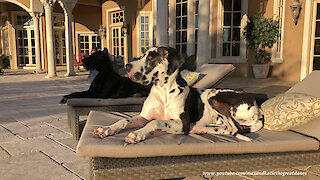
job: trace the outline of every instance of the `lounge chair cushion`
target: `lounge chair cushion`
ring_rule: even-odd
[[[286,94],[281,94],[275,97],[268,100],[261,105],[261,107],[264,113],[264,128],[270,130],[274,130],[279,131],[288,130],[305,124],[315,118],[320,116],[320,98],[319,98],[301,93],[284,93]]]
[[[216,83],[220,80],[227,74],[235,69],[235,67],[231,64],[203,64],[203,65],[197,68],[196,71],[197,72],[198,72],[205,75],[202,79],[193,85],[192,87],[197,88],[210,88]]]
[[[182,72],[181,70],[181,75],[184,80],[186,81],[189,86],[195,85],[194,84],[202,79],[205,75],[201,76],[200,77],[201,73],[197,72],[195,72],[187,70],[183,70]]]
[[[295,85],[286,92],[287,93],[302,93],[314,96],[320,98],[320,86],[319,82],[320,76],[320,71],[318,70],[319,71],[314,71],[310,74],[304,79],[300,82]],[[315,137],[320,141],[320,117],[317,117],[312,120],[306,124],[298,127],[293,128],[292,130],[305,134],[310,136]]]
[[[77,147],[77,155],[85,157],[102,157],[125,158],[145,157],[166,156],[198,155],[205,154],[230,154],[253,153],[281,152],[296,151],[307,151],[318,150],[319,146],[319,142],[316,140],[294,132],[288,131],[270,131],[264,129],[255,133],[248,134],[253,140],[253,142],[247,142],[239,140],[231,136],[215,135],[175,135],[162,132],[156,133],[150,138],[137,144],[126,144],[124,139],[133,129],[126,130],[118,134],[102,139],[93,136],[92,133],[96,128],[103,126],[112,124],[122,118],[124,117],[122,113],[119,118],[115,113],[110,113],[95,111],[91,111]]]

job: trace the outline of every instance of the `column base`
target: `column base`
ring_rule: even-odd
[[[75,76],[77,74],[75,72],[71,73],[67,73],[63,75],[67,77],[68,76]]]
[[[46,78],[52,78],[57,77],[57,74],[51,75],[50,76],[49,74],[44,77]]]

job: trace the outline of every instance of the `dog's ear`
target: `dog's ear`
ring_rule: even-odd
[[[162,58],[166,58],[167,59],[169,54],[168,49],[164,47],[159,47],[157,50],[157,51],[161,56]]]
[[[182,66],[183,63],[184,65],[185,59],[179,51],[173,48],[169,47],[170,48],[166,48],[168,53],[167,59],[169,63],[168,68],[168,72],[167,70],[168,75],[170,75]]]

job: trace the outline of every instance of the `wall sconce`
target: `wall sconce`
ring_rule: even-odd
[[[292,13],[292,17],[295,25],[297,25],[297,22],[299,18],[301,9],[302,9],[301,6],[302,3],[298,0],[294,0],[294,2],[290,6]]]
[[[121,28],[121,35],[123,36],[127,36],[128,35],[128,31],[129,27],[128,26],[130,25],[123,25]]]
[[[100,26],[98,32],[98,34],[100,37],[102,39],[106,37],[106,28],[101,25]]]

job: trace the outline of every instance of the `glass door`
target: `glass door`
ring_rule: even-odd
[[[18,44],[17,42],[18,52],[18,64],[19,66],[34,65],[36,64],[35,59],[35,47],[34,30],[32,29],[18,29],[17,32],[17,38]]]
[[[311,66],[312,70],[320,70],[320,1],[316,1],[318,2],[315,2],[315,11],[314,17],[313,34],[313,43],[311,47],[312,47],[311,60]]]
[[[56,64],[59,65],[66,65],[66,55],[65,38],[65,34],[64,30],[55,30],[54,33],[54,40],[55,50]]]
[[[115,57],[120,57],[124,58],[126,57],[125,53],[126,54],[125,38],[126,37],[122,36],[121,29],[121,27],[113,27],[112,30],[112,52]]]

